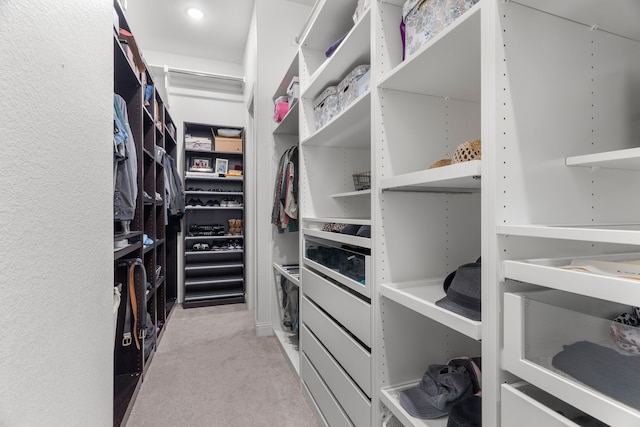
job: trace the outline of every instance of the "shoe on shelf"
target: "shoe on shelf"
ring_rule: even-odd
[[[163,200],[161,196],[158,192],[155,192],[155,200],[159,202],[162,202]]]
[[[210,249],[209,244],[205,243],[197,243],[193,245],[192,250],[195,251],[206,251]]]

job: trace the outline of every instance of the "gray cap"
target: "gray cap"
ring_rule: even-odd
[[[403,408],[412,416],[421,419],[432,419],[441,417],[446,415],[454,404],[463,398],[473,394],[473,387],[470,377],[465,368],[461,366],[457,367],[446,365],[430,365],[419,384],[400,392],[400,402]]]
[[[473,320],[477,321],[481,321],[481,265],[479,261],[475,263],[465,264],[461,266],[447,277],[444,282],[444,287],[446,296],[440,300],[436,301],[436,305]]]

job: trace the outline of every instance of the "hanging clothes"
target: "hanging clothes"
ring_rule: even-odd
[[[295,146],[286,150],[280,158],[278,170],[275,179],[273,208],[271,221],[277,228],[281,234],[286,230],[291,232],[298,231],[298,182],[297,178],[298,162],[298,148]]]
[[[179,232],[179,220],[183,217],[185,209],[185,197],[184,188],[177,169],[175,160],[161,147],[156,147],[156,160],[162,163],[164,172],[165,196],[167,215],[165,219],[165,225],[173,224],[172,227],[177,223]]]
[[[114,220],[128,221],[133,220],[134,216],[138,191],[137,180],[137,156],[134,138],[129,125],[126,102],[120,95],[114,94]]]

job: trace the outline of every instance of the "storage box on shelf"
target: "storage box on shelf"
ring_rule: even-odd
[[[207,147],[206,141],[213,141],[213,148],[220,148],[221,139],[234,139],[233,144],[237,144],[236,138],[242,148],[242,128],[191,123],[185,123],[185,139],[197,142],[205,141],[205,146],[190,147],[198,149],[186,149],[184,158],[186,211],[184,219],[185,233],[185,276],[184,307],[244,302],[244,200],[242,172],[244,168],[242,151],[214,151],[202,149]],[[221,136],[225,135],[239,134],[239,138]],[[238,171],[239,176],[230,176],[231,171]]]

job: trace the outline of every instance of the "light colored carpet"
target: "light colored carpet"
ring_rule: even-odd
[[[174,426],[197,427],[269,426],[290,427],[317,427],[318,423],[301,390],[298,378],[285,359],[274,337],[255,337],[253,312],[248,311],[244,303],[219,306],[185,309],[179,306],[175,308],[138,394],[126,427],[167,427]]]

